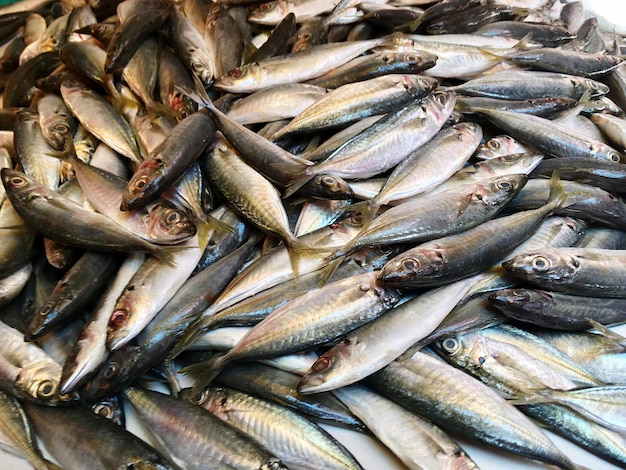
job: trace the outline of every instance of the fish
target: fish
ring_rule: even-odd
[[[354,383],[381,369],[399,357],[410,347],[432,332],[437,326],[465,295],[475,281],[472,277],[446,286],[430,290],[408,300],[380,317],[350,333],[340,342],[324,353],[320,357],[303,377],[298,386],[299,391],[306,394],[334,390]],[[429,313],[417,323],[421,312]]]
[[[105,73],[120,72],[131,58],[144,39],[164,25],[172,14],[174,9],[173,5],[166,1],[160,0],[150,0],[150,4],[134,0],[126,0],[117,5],[117,16],[118,22],[106,50]]]
[[[75,468],[84,464],[85,459],[102,468],[124,468],[128,466],[157,470],[167,470],[175,468],[164,457],[138,437],[104,417],[97,415],[84,406],[69,407],[62,410],[55,408],[32,405],[26,407],[26,413],[44,444],[57,461],[65,468]],[[69,441],[74,444],[68,446]]]
[[[172,250],[177,251],[175,247],[165,247],[150,243],[130,232],[126,231],[102,214],[87,210],[70,200],[38,183],[21,172],[4,167],[1,172],[1,177],[9,198],[20,215],[32,227],[44,236],[67,245],[91,250],[132,252],[138,249],[151,253],[168,263],[173,264]]]
[[[335,390],[334,394],[350,408],[355,414],[363,419],[372,433],[388,447],[409,469],[438,468],[471,469],[477,467],[470,457],[444,432],[436,426],[414,413],[410,412],[388,399],[361,385],[356,384]]]
[[[592,324],[589,319],[605,325],[618,324],[623,322],[622,316],[624,300],[617,298],[587,297],[578,295],[571,295],[533,289],[514,288],[497,291],[490,295],[490,300],[503,314],[520,321],[529,323],[539,326],[561,330],[587,330]]]
[[[613,297],[620,298],[624,297],[624,289],[620,275],[623,250],[617,250],[586,248],[554,248],[540,251],[523,253],[503,262],[504,269],[517,277],[539,286],[547,287],[558,292],[580,295],[590,294],[600,297]]]
[[[230,388],[213,386],[204,390],[199,394],[189,393],[190,402],[206,410],[221,420],[244,433],[277,456],[289,468],[306,470],[319,468],[332,469],[361,469],[362,467],[351,454],[328,433],[316,424],[286,407]],[[183,390],[182,395],[186,396],[188,391]]]
[[[254,468],[270,470],[281,470],[287,468],[280,460],[243,433],[224,423],[212,414],[201,408],[180,399],[157,392],[128,386],[124,394],[144,421],[150,423],[151,433],[168,459],[176,464],[176,468],[198,469],[210,467],[218,469],[237,468]]]
[[[61,365],[55,361],[36,344],[25,342],[21,332],[1,322],[0,327],[4,339],[0,351],[1,362],[0,373],[0,389],[11,395],[23,400],[33,402],[50,407],[54,407],[62,405],[67,405],[78,400],[77,394],[62,394],[59,390],[59,384],[61,369]]]
[[[306,293],[276,309],[262,321],[257,324],[231,349],[224,355],[211,360],[209,364],[200,363],[187,368],[188,372],[200,371],[200,375],[194,386],[194,391],[201,390],[229,363],[277,356],[309,349],[336,339],[367,322],[381,315],[399,301],[400,295],[396,289],[384,287],[376,281],[379,272],[373,271],[328,284],[317,290]]]
[[[3,449],[27,459],[30,464],[37,470],[59,470],[62,468],[50,461],[44,458],[38,446],[32,425],[29,420],[20,402],[11,395],[0,391],[0,413],[2,417],[0,428],[0,441]]]
[[[463,435],[532,460],[536,460],[563,468],[576,468],[569,458],[557,449],[536,424],[511,405],[495,391],[469,375],[422,351],[418,351],[414,355],[400,363],[394,362],[366,379],[365,384],[399,404],[427,418],[452,435]],[[475,396],[482,396],[482,400],[476,400]],[[515,427],[510,424],[517,423]]]
[[[201,110],[188,116],[177,124],[168,135],[146,158],[136,169],[123,192],[120,207],[123,211],[141,208],[153,201],[183,176],[183,175],[201,155],[215,134],[216,126],[208,113]],[[184,138],[189,135],[196,136],[197,139]]]

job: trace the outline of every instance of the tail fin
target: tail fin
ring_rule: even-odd
[[[283,194],[283,198],[286,198],[292,195],[301,188],[313,178],[316,174],[309,169],[313,167],[306,167],[300,175],[296,177],[288,184],[286,189]]]
[[[183,368],[179,372],[186,375],[196,375],[196,380],[191,389],[192,396],[197,394],[206,388],[219,373],[223,370],[230,360],[228,353],[227,354],[209,359],[196,364],[190,365]]]
[[[185,86],[177,85],[177,89],[184,95],[193,101],[201,107],[211,110],[216,110],[215,106],[210,98],[207,93],[200,79],[193,75],[195,85],[195,89],[191,89]]]

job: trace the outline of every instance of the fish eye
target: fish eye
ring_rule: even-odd
[[[550,260],[543,256],[536,256],[532,261],[532,266],[535,270],[540,272],[547,271],[550,267]]]
[[[331,176],[325,176],[320,179],[322,184],[328,187],[333,187],[336,183],[336,179]]]
[[[148,180],[147,177],[143,176],[142,176],[135,182],[134,187],[135,189],[142,190],[146,188],[148,184]]]
[[[411,54],[407,54],[404,58],[406,62],[417,62],[418,60],[418,56]],[[424,83],[427,83],[425,82],[427,81],[423,80]]]
[[[457,352],[460,348],[461,344],[459,340],[455,338],[447,338],[441,342],[441,345],[443,349],[447,352],[452,354]]]
[[[513,296],[517,297],[520,300],[526,301],[530,300],[530,295],[527,291],[523,290],[514,290],[511,292]]]
[[[167,223],[172,224],[178,223],[181,219],[181,214],[177,211],[171,211],[166,217],[165,219]]]
[[[114,378],[117,374],[119,370],[119,367],[117,363],[113,362],[111,362],[107,367],[104,373],[103,372],[103,377],[108,380]]]
[[[46,380],[41,382],[37,389],[36,393],[37,397],[43,399],[47,399],[53,396],[56,392],[57,387],[52,381]]]
[[[258,12],[266,12],[272,9],[272,4],[270,3],[263,3],[265,4],[261,4],[257,9]]]
[[[108,419],[112,417],[114,412],[111,406],[102,403],[97,405],[93,408],[93,412],[96,414]]]
[[[52,130],[56,133],[61,134],[66,134],[69,132],[69,128],[66,124],[62,123],[57,123],[53,126]]]
[[[28,183],[26,179],[20,176],[15,176],[9,179],[11,185],[18,188],[21,187],[25,187]]]
[[[609,159],[614,162],[619,163],[621,159],[619,154],[618,154],[615,152],[609,152],[608,155]]]
[[[361,214],[356,214],[358,215],[355,215],[350,218],[350,222],[355,225],[362,225],[363,223],[363,218]]]
[[[192,403],[199,405],[203,403],[206,399],[208,395],[208,389],[205,389],[201,391],[196,393],[190,400]]]
[[[193,62],[192,65],[193,70],[197,72],[202,72],[205,68],[204,64],[200,62]]]
[[[406,258],[408,259],[404,259],[401,263],[401,266],[407,271],[411,272],[415,272],[419,270],[421,265],[419,261],[413,258]]]
[[[329,357],[322,356],[312,365],[311,370],[313,372],[319,372],[323,371],[327,369],[331,366],[332,362],[332,361]]]
[[[421,87],[426,88],[430,87],[430,83],[428,80],[422,79],[418,79],[418,83]]]
[[[447,95],[443,94],[438,94],[436,98],[438,102],[442,105],[444,105],[446,104],[448,100],[447,99]]]
[[[496,150],[500,149],[501,145],[499,141],[497,140],[490,140],[487,144],[488,147],[494,150]]]
[[[116,328],[123,324],[126,320],[128,315],[127,311],[123,309],[118,309],[113,312],[110,318],[109,322],[109,326],[113,328]]]
[[[496,187],[499,189],[503,190],[507,190],[512,188],[512,185],[510,181],[506,180],[501,180],[496,183]]]
[[[241,68],[237,67],[227,72],[227,75],[230,77],[234,78],[238,78],[242,76],[244,72],[243,71]]]

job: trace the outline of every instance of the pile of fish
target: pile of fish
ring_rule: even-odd
[[[0,113],[0,446],[27,459],[35,468],[250,469],[356,469],[368,467],[319,425],[325,423],[371,434],[409,469],[478,468],[454,439],[473,442],[563,470],[581,468],[542,431],[545,427],[618,467],[626,467],[626,340],[610,327],[626,323],[626,72],[623,37],[601,31],[576,0],[278,0],[262,4],[246,0],[62,0],[0,16],[2,109]],[[123,404],[130,404],[152,440],[150,445],[124,428]],[[56,463],[43,458],[36,436]]]

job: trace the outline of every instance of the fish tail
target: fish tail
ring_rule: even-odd
[[[191,322],[180,338],[175,344],[168,354],[165,360],[171,362],[182,353],[205,332],[203,317],[200,317]]]
[[[507,400],[508,403],[515,406],[531,405],[536,404],[554,403],[556,400],[551,394],[550,389],[545,389],[543,390],[538,390],[522,393],[512,398]]]
[[[186,246],[176,245],[173,246],[169,245],[168,246],[162,245],[154,245],[158,248],[151,249],[150,253],[162,262],[173,268],[177,268],[177,264],[175,258],[176,253],[181,250],[186,250],[198,247],[185,245]]]
[[[292,195],[301,188],[307,183],[315,176],[312,172],[308,171],[309,166],[301,174],[293,179],[288,185],[283,194],[283,198],[286,198]]]
[[[316,252],[317,250],[311,247],[304,242],[294,236],[287,246],[288,254],[292,270],[296,278],[300,276],[300,266],[301,258],[305,253]]]
[[[219,373],[223,370],[230,360],[230,356],[227,354],[209,359],[198,363],[187,366],[180,370],[179,372],[186,375],[194,375],[196,379],[194,384],[192,387],[192,394],[194,395],[200,392],[208,386]]]
[[[214,110],[215,106],[210,98],[207,93],[200,79],[195,76],[193,76],[194,81],[196,86],[192,89],[183,85],[177,85],[176,87],[182,94],[186,96],[193,101],[199,106],[210,110]]]
[[[50,461],[46,459],[42,459],[41,461],[36,464],[33,463],[33,467],[37,470],[63,470],[63,468],[55,463]]]
[[[362,227],[357,236],[363,234],[368,228],[376,216],[381,206],[381,204],[374,199],[368,201],[367,205],[364,209],[361,214],[362,222]]]
[[[615,342],[616,344],[621,346],[620,350],[624,350],[626,347],[626,338],[617,332],[612,330],[604,325],[595,320],[591,318],[585,318],[588,322],[590,327],[596,330],[600,333],[605,337]]]
[[[328,262],[328,263],[325,267],[321,269],[320,278],[318,283],[318,287],[322,287],[327,284],[343,261],[345,260],[346,256],[340,256]]]
[[[556,169],[552,174],[550,181],[550,187],[549,197],[546,205],[552,208],[552,210],[558,210],[581,202],[591,197],[589,194],[582,192],[566,192],[564,189],[559,176],[559,173]]]

